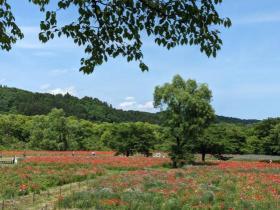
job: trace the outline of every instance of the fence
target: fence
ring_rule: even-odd
[[[28,195],[24,196],[19,196],[13,197],[9,199],[0,200],[0,210],[61,210],[58,204],[60,199],[75,193],[83,191],[87,191],[93,188],[97,182],[95,182],[95,179],[87,179],[80,182],[72,183],[57,187],[51,188],[45,191],[42,191],[38,193],[32,193]],[[280,199],[277,203],[277,208],[275,209],[280,209]]]
[[[8,159],[1,160],[0,158],[0,166],[2,164],[6,164],[4,165],[9,164],[15,164],[15,159],[7,160]]]
[[[90,179],[80,182],[72,183],[65,185],[49,189],[49,190],[38,192],[40,193],[35,193],[29,194],[25,196],[16,196],[9,199],[1,200],[0,201],[0,210],[30,210],[34,209],[39,210],[50,210],[59,209],[59,206],[56,205],[60,199],[64,197],[81,191],[88,190],[92,183],[93,183],[94,179]]]
[[[13,158],[3,158],[1,155],[0,158],[0,165],[9,165],[7,164],[11,165],[16,164],[20,161],[24,159],[24,158],[14,156]]]

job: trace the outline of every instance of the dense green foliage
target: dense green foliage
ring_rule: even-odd
[[[0,49],[9,51],[14,43],[19,39],[21,39],[23,38],[23,34],[17,25],[16,25],[14,16],[13,15],[10,5],[8,4],[6,0],[0,0]]]
[[[0,149],[33,149],[56,150],[108,150],[114,149],[125,154],[127,147],[131,151],[130,155],[140,152],[146,155],[154,149],[157,150],[168,151],[173,140],[172,136],[169,129],[153,124],[139,122],[121,123],[96,123],[74,117],[66,117],[64,111],[55,109],[47,115],[27,116],[15,114],[4,114],[0,115]],[[194,151],[203,154],[256,154],[280,155],[279,141],[280,141],[279,133],[280,119],[268,119],[255,124],[249,125],[226,123],[222,123],[214,124],[207,128],[201,136],[197,138]]]
[[[0,147],[4,149],[38,149],[61,150],[101,150],[112,149],[119,150],[120,153],[125,153],[129,141],[132,141],[131,154],[140,152],[146,155],[153,149],[168,151],[171,144],[174,140],[168,127],[163,127],[155,124],[163,124],[166,113],[162,112],[157,114],[133,111],[125,111],[114,109],[109,105],[96,99],[86,97],[81,99],[68,95],[55,95],[38,93],[34,93],[14,88],[0,87]],[[204,134],[199,136],[193,148],[195,152],[204,154],[247,153],[276,155],[280,155],[279,140],[280,142],[279,132],[280,122],[279,118],[260,121],[249,120],[249,121],[232,118],[227,118],[218,116],[215,123],[205,130]],[[61,108],[65,111],[55,109],[51,112],[52,108]],[[135,142],[141,142],[141,147]],[[142,132],[141,136],[138,132]],[[126,129],[128,133],[124,132]]]
[[[253,119],[243,119],[231,117],[219,116],[217,114],[216,119],[216,123],[221,123],[219,122],[228,123],[241,124],[245,124],[247,125],[259,122],[259,120]]]
[[[251,125],[233,124],[225,123],[221,123],[212,125],[205,131],[204,135],[199,138],[198,145],[196,143],[197,151],[202,154],[206,153],[215,154],[257,154],[276,155],[280,155],[280,118],[270,118]]]
[[[165,124],[169,129],[174,142],[171,147],[170,156],[173,163],[173,167],[177,167],[184,164],[189,161],[193,153],[192,147],[196,144],[197,139],[202,133],[205,128],[207,128],[214,119],[214,111],[210,104],[212,95],[211,91],[208,89],[207,85],[203,84],[199,85],[195,80],[185,80],[177,74],[173,79],[171,83],[167,83],[162,86],[156,86],[154,94],[155,107],[165,107]]]
[[[52,39],[56,36],[60,37],[64,36],[72,38],[75,44],[83,47],[87,56],[81,59],[81,66],[80,71],[87,73],[92,73],[96,66],[108,61],[110,57],[124,56],[128,62],[134,60],[139,62],[139,66],[142,71],[149,70],[143,61],[142,44],[142,39],[143,33],[152,37],[157,45],[161,45],[168,49],[181,45],[197,45],[204,54],[216,57],[217,51],[221,49],[222,41],[220,38],[219,26],[224,27],[231,27],[231,21],[227,18],[221,18],[215,7],[220,4],[223,0],[209,0],[205,1],[191,0],[166,0],[162,1],[154,0],[103,0],[97,1],[85,0],[81,1],[73,0],[61,0],[57,1],[56,7],[48,7],[51,0],[28,0],[31,2],[40,6],[40,10],[45,13],[45,20],[41,21],[40,25],[41,31],[38,38],[44,43]],[[10,50],[12,44],[24,37],[15,22],[15,19],[10,6],[6,0],[0,0],[0,47],[4,50]],[[62,11],[70,11],[73,18],[69,23],[58,24]]]
[[[63,109],[67,116],[74,116],[80,119],[84,119],[92,121],[105,122],[146,122],[154,124],[161,124],[164,113],[151,113],[136,111],[126,111],[115,109],[110,105],[95,98],[85,97],[81,99],[68,94],[64,95],[55,95],[44,93],[35,93],[15,88],[10,88],[0,85],[0,113],[9,113],[26,115],[30,116],[35,115],[46,115],[54,108]],[[241,120],[241,119],[217,116],[216,121],[217,123],[222,122],[248,124],[258,122],[255,120]]]
[[[128,156],[132,155],[136,153],[141,153],[146,156],[150,156],[150,150],[154,148],[155,144],[160,142],[157,142],[157,134],[160,130],[160,126],[153,125],[146,123],[138,122],[136,123],[123,123],[118,125],[114,124],[111,128],[106,130],[102,136],[103,142],[111,148],[115,150],[124,155]]]
[[[137,122],[139,121],[160,124],[160,120],[158,115],[151,113],[135,111],[125,111],[116,109],[106,103],[99,100],[95,98],[85,97],[81,99],[75,97],[68,94],[64,95],[59,94],[55,95],[44,93],[34,93],[14,88],[2,87],[0,85],[0,113],[10,113],[26,115],[45,115],[49,113],[53,108],[63,109],[67,116],[75,116],[80,119],[84,119],[92,121],[105,122]]]
[[[141,153],[148,155],[150,150],[155,148],[156,144],[159,149],[162,142],[162,135],[163,129],[156,125],[141,122],[133,123],[94,123],[82,119],[78,119],[74,117],[66,117],[64,111],[61,109],[54,109],[47,115],[39,115],[31,117],[20,115],[16,115],[12,114],[8,115],[0,115],[0,147],[11,149],[30,149],[53,150],[104,150],[113,149],[127,155],[131,155],[135,153]]]
[[[262,122],[257,123],[253,130],[251,132],[251,137],[249,142],[250,148],[252,153],[258,153],[265,154],[280,155],[280,119],[278,118],[269,118],[269,119],[261,121]]]
[[[234,124],[222,123],[214,124],[207,128],[203,134],[197,140],[195,146],[197,152],[202,154],[202,160],[205,161],[205,154],[242,154],[248,152],[246,149],[246,139],[250,136],[246,136],[245,132],[248,128],[244,126]]]

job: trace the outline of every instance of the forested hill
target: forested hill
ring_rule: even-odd
[[[45,93],[34,93],[27,91],[15,88],[11,88],[0,86],[0,113],[14,113],[26,115],[43,115],[47,114],[54,108],[62,108],[65,112],[67,116],[75,116],[79,118],[93,121],[108,122],[133,122],[140,121],[154,123],[159,123],[157,115],[151,113],[135,111],[127,111],[119,110],[114,108],[110,105],[95,98],[87,97],[80,99],[76,97],[72,96],[68,94],[64,95],[64,96],[60,94],[56,95]]]
[[[217,122],[233,123],[242,124],[251,124],[259,122],[259,120],[253,119],[244,119],[229,117],[221,116],[217,116]]]
[[[35,93],[15,88],[11,88],[3,86],[0,86],[0,113],[14,113],[26,115],[44,115],[50,112],[52,108],[62,108],[68,116],[76,116],[76,117],[93,121],[108,122],[134,122],[138,121],[154,123],[160,123],[160,113],[155,114],[146,112],[134,111],[125,111],[113,108],[112,106],[95,98],[85,97],[80,99],[69,94],[63,95],[60,94],[56,95],[45,93]],[[236,118],[222,117],[218,115],[217,120],[220,122],[225,122],[242,123],[246,124],[256,122],[253,120],[243,120]]]

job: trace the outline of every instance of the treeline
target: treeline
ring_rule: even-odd
[[[220,122],[227,123],[243,124],[247,125],[259,122],[259,120],[251,119],[243,119],[230,117],[220,116],[216,116],[216,118],[215,122],[218,123],[222,123]]]
[[[168,142],[164,135],[166,132],[159,125],[142,122],[114,123],[98,123],[76,118],[77,117],[67,117],[62,109],[54,109],[47,115],[25,116],[24,115],[6,114],[0,115],[0,149],[23,149],[46,150],[58,150],[62,151],[69,150],[115,150],[125,155],[132,155],[135,153],[142,153],[149,156],[149,150],[166,150],[168,146],[164,145]]]
[[[155,124],[140,122],[116,123],[98,123],[89,121],[75,117],[67,117],[65,113],[62,109],[53,109],[49,114],[45,115],[28,116],[13,114],[6,114],[0,115],[0,149],[25,149],[48,150],[115,150],[124,155],[132,155],[136,153],[141,153],[148,156],[152,150],[157,150],[168,151],[171,145],[174,140],[170,133],[169,129]],[[193,143],[193,151],[203,154],[257,154],[280,155],[280,119],[268,119],[258,123],[250,125],[223,123],[213,124],[205,130],[204,134],[198,138]]]
[[[270,118],[254,124],[248,125],[234,124],[224,123],[214,124],[207,128],[204,133],[197,141],[196,145],[199,151],[203,156],[206,154],[255,154],[280,155],[280,118]]]
[[[0,85],[0,113],[20,114],[29,116],[40,115],[47,115],[53,108],[64,109],[66,116],[74,116],[80,119],[84,119],[96,122],[114,122],[118,123],[123,122],[146,122],[154,124],[162,124],[162,120],[164,113],[152,113],[136,111],[125,111],[113,108],[113,107],[105,102],[103,102],[96,98],[86,97],[80,99],[69,94],[63,95],[60,94],[56,95],[45,93],[35,93],[15,88],[11,88]],[[218,124],[219,122],[234,123],[249,124],[257,122],[256,120],[244,120],[236,118],[217,116],[216,121]]]

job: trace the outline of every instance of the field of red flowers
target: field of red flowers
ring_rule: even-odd
[[[96,152],[94,157],[90,151],[68,152],[28,151],[2,151],[3,156],[21,156],[26,158],[16,165],[0,167],[0,199],[8,199],[12,197],[25,195],[34,192],[38,193],[51,188],[69,183],[78,182],[88,179],[93,180],[86,190],[76,192],[55,201],[57,207],[79,209],[110,209],[186,209],[225,209],[229,210],[248,209],[264,210],[269,209],[275,210],[280,209],[280,164],[249,161],[211,161],[206,165],[199,165],[187,166],[182,169],[172,169],[168,167],[169,159],[165,158],[128,157],[114,156],[113,152]]]
[[[98,207],[102,209],[204,209],[244,210],[247,209],[265,210],[269,209],[274,210],[280,209],[280,164],[273,164],[254,162],[231,162],[212,162],[212,164],[207,166],[190,166],[183,169],[169,169],[163,168],[139,170],[130,171],[125,173],[113,175],[108,177],[102,177],[96,183],[91,186],[91,189],[85,192],[79,192],[65,198],[57,203],[60,207],[69,208],[77,208],[84,209],[85,206]]]
[[[123,157],[109,156],[87,157],[83,157],[61,156],[55,156],[47,157],[49,156],[46,156],[42,157],[28,157],[22,162],[27,163],[45,164],[49,163],[72,164],[80,164],[82,165],[87,164],[91,164],[92,166],[96,166],[108,168],[127,168],[134,169],[146,167],[151,167],[159,165],[162,165],[163,163],[167,163],[169,160],[165,158],[160,158],[132,157]]]
[[[38,192],[53,187],[63,185],[68,183],[91,179],[99,175],[105,174],[107,170],[131,170],[142,169],[148,167],[160,166],[169,161],[167,158],[156,158],[134,157],[122,157],[114,156],[114,152],[109,152],[95,151],[95,155],[93,157],[92,152],[86,151],[75,151],[74,153],[70,151],[64,152],[54,151],[56,152],[48,151],[2,151],[1,153],[3,157],[12,157],[16,156],[24,159],[14,166],[4,166],[0,167],[0,182],[3,187],[0,188],[0,198],[11,198],[20,195],[24,195],[33,192]]]

